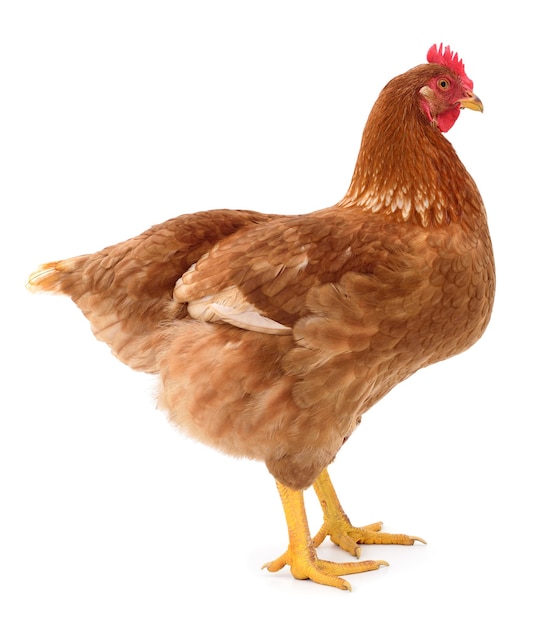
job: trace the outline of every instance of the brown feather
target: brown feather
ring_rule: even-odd
[[[310,485],[358,424],[362,414],[400,382],[423,367],[462,352],[478,340],[489,322],[494,295],[495,271],[484,206],[476,186],[445,137],[421,111],[419,89],[438,72],[433,64],[420,66],[391,81],[381,93],[366,125],[353,179],[345,197],[333,207],[302,216],[277,216],[226,210],[186,215],[152,228],[140,236],[97,253],[42,266],[30,279],[31,289],[68,293],[89,319],[96,336],[109,344],[116,355],[131,367],[161,374],[160,404],[174,422],[193,437],[230,454],[262,460],[280,482],[297,490]],[[253,331],[238,327],[238,319],[254,320]]]

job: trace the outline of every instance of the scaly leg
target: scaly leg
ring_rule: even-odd
[[[426,543],[422,538],[401,534],[394,534],[379,532],[382,526],[382,522],[375,523],[360,527],[354,527],[343,510],[337,496],[327,470],[325,468],[315,481],[313,485],[322,508],[324,516],[324,523],[313,540],[313,546],[318,547],[328,534],[335,544],[356,557],[360,556],[360,544],[382,544],[413,545],[415,541]]]
[[[310,535],[302,491],[293,490],[277,482],[277,485],[282,502],[286,518],[289,537],[289,545],[287,551],[279,558],[262,566],[273,572],[282,569],[285,565],[289,565],[292,575],[298,579],[310,579],[318,583],[335,587],[345,590],[351,590],[351,585],[339,576],[378,569],[382,565],[389,565],[384,561],[367,561],[347,563],[338,563],[319,559]]]

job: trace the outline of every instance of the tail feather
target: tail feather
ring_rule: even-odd
[[[30,275],[26,286],[31,293],[46,292],[71,295],[69,288],[73,283],[73,275],[81,266],[88,255],[83,255],[60,261],[46,263],[41,265]]]
[[[36,293],[44,291],[55,292],[61,292],[60,283],[58,278],[57,265],[56,261],[51,263],[41,264],[30,276],[26,286],[32,293]]]
[[[223,210],[183,215],[152,227],[140,235],[92,254],[78,256],[41,265],[29,278],[27,286],[31,292],[45,292],[67,295],[74,301],[89,321],[93,332],[98,339],[108,344],[117,358],[133,368],[153,373],[157,371],[161,349],[167,338],[167,326],[187,316],[187,305],[173,300],[173,290],[178,279],[216,243],[247,225],[266,221],[273,217],[252,212]]]
[[[117,262],[121,256],[108,255],[106,251],[92,255],[84,255],[40,265],[29,277],[27,287],[31,293],[45,293],[69,295],[89,320],[93,332],[96,338],[108,344],[116,357],[133,368],[152,373],[156,371],[158,347],[162,339],[159,325],[166,321],[164,310],[168,305],[161,293],[158,298],[143,298],[141,293],[138,298],[128,298],[128,286],[119,280],[112,286],[117,275]]]

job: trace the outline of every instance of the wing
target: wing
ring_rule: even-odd
[[[293,334],[294,344],[283,359],[285,373],[301,380],[294,387],[294,397],[301,407],[338,406],[362,406],[363,397],[373,398],[369,385],[363,385],[363,381],[386,380],[394,358],[415,360],[398,366],[401,378],[407,374],[422,355],[417,346],[409,345],[411,334],[407,324],[417,321],[424,310],[432,309],[437,290],[430,282],[435,254],[426,243],[427,233],[373,214],[342,210],[338,207],[303,216],[279,218],[266,224],[251,225],[218,243],[181,277],[174,290],[175,301],[188,307],[189,314],[195,319],[228,323],[238,327],[270,334]],[[403,356],[398,354],[397,347],[403,342],[407,343]],[[386,383],[376,393],[383,395],[391,383]],[[422,338],[415,333],[415,343]],[[347,380],[340,380],[342,371]]]
[[[382,268],[389,266],[397,268],[408,261],[410,243],[396,224],[388,223],[372,214],[353,213],[336,207],[302,216],[280,217],[268,223],[251,225],[220,241],[184,273],[175,286],[173,296],[176,302],[187,306],[189,314],[195,319],[206,321],[224,321],[239,327],[275,334],[289,334],[297,321],[310,313],[310,299],[314,297],[314,290],[325,284],[338,284],[345,274],[350,273],[365,277],[373,276]]]

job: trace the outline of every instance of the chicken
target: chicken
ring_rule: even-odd
[[[264,462],[276,481],[288,525],[289,545],[285,553],[265,566],[272,572],[288,565],[294,577],[349,590],[344,575],[378,569],[385,561],[331,562],[319,559],[316,549],[326,537],[356,558],[362,544],[413,544],[419,537],[382,533],[380,523],[355,528],[344,512],[328,475],[328,466],[359,423],[363,414],[399,383],[422,368],[465,351],[480,338],[490,320],[495,288],[495,269],[485,210],[477,187],[443,134],[453,126],[462,108],[484,111],[459,57],[442,44],[429,49],[426,62],[391,80],[380,93],[365,127],[355,170],[347,193],[337,205],[305,215],[284,216],[225,209],[183,215],[153,227],[138,236],[95,253],[43,265],[29,277],[29,290],[67,294],[90,321],[95,336],[108,344],[116,357],[132,368],[159,375],[159,406],[186,434],[225,453]],[[311,537],[302,492],[313,485],[325,515],[321,530]]]

